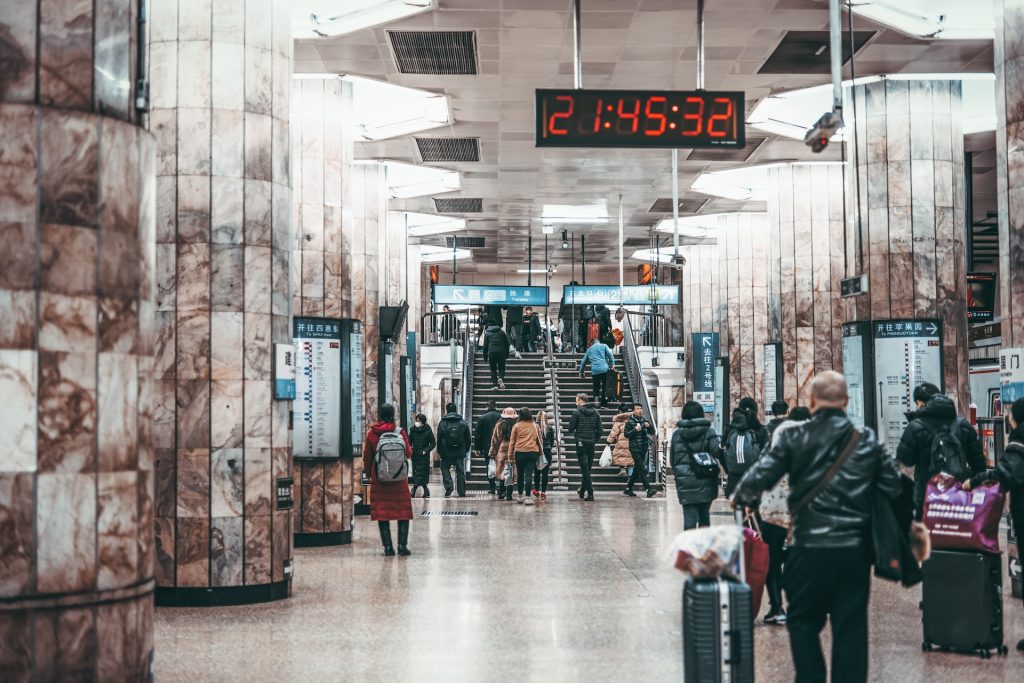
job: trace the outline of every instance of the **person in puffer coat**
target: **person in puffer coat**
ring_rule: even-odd
[[[416,416],[414,425],[409,433],[409,438],[412,448],[412,490],[411,494],[414,498],[418,488],[422,486],[424,491],[423,498],[430,498],[429,483],[431,454],[436,446],[436,440],[432,430],[427,423],[426,415],[420,414]]]
[[[698,477],[694,469],[693,453],[707,452],[718,462],[721,458],[721,446],[719,438],[699,403],[689,400],[683,407],[682,416],[672,437],[671,444],[671,461],[679,503],[683,507],[684,529],[710,526],[710,505],[718,495],[719,477]]]
[[[608,444],[612,446],[612,465],[622,468],[619,476],[628,475],[634,463],[629,447],[629,441],[624,432],[625,425],[632,413],[630,405],[621,402],[618,407],[618,413],[613,419],[613,424],[607,440]]]

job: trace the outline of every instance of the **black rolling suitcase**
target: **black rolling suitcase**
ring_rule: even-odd
[[[1007,654],[1003,633],[1001,555],[969,551],[933,550],[929,559],[923,565],[923,582],[921,607],[924,637],[922,647],[926,651],[936,648],[946,651],[973,653],[987,659],[994,650],[998,654]]]
[[[751,590],[745,582],[722,579],[686,579],[684,586],[682,602],[684,677],[685,683],[754,683],[753,611]],[[742,525],[742,513],[737,512],[737,523]],[[742,559],[740,565],[740,576],[745,577]]]

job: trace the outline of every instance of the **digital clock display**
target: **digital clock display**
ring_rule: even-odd
[[[560,89],[537,89],[536,94],[536,147],[705,148],[742,148],[745,144],[745,101],[743,92],[606,90]]]

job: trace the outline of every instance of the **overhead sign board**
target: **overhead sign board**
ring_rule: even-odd
[[[616,285],[598,286],[576,286],[570,285],[563,287],[563,300],[566,304],[581,305],[596,305],[600,304],[616,306],[621,305],[678,305],[681,301],[679,284],[650,286],[638,285],[620,287]]]
[[[439,305],[501,305],[544,306],[548,305],[549,295],[549,288],[545,286],[495,286],[473,285],[434,285],[434,304]]]
[[[925,381],[943,388],[942,355],[942,322],[936,319],[896,319],[871,322],[873,342],[875,381],[877,387],[876,404],[876,415],[880,439],[894,456],[907,423],[906,413],[914,408],[913,390]]]
[[[743,92],[636,90],[537,89],[536,94],[536,147],[682,148],[741,148],[745,146],[745,96]]]
[[[719,334],[708,332],[691,333],[691,378],[693,389],[693,400],[702,405],[705,413],[715,413],[715,391],[716,387],[714,362],[719,352]]]

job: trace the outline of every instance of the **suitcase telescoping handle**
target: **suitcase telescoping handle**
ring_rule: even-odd
[[[746,581],[745,570],[745,552],[744,554],[745,537],[743,537],[741,543],[738,555],[738,576],[740,580],[745,583]],[[744,525],[744,510],[741,508],[736,508],[735,513],[736,523],[740,530],[742,536]]]

